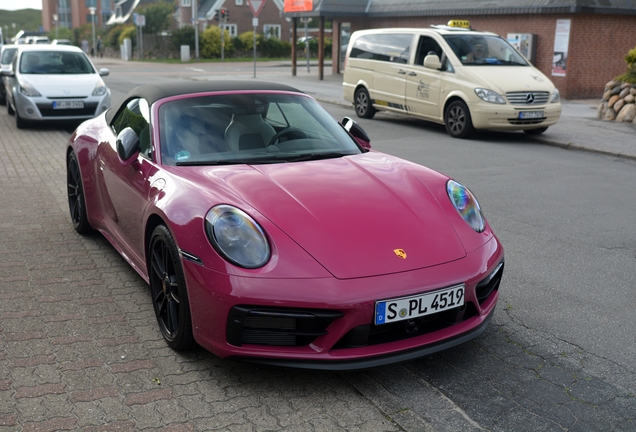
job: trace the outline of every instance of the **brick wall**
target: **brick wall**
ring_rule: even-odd
[[[352,31],[371,28],[398,27],[428,27],[432,24],[443,24],[452,19],[469,19],[472,27],[478,30],[494,32],[504,37],[509,33],[533,33],[537,35],[537,46],[535,66],[553,81],[565,99],[589,98],[601,98],[605,83],[626,71],[627,65],[624,58],[628,51],[636,46],[636,17],[631,16],[600,14],[549,14],[544,15],[505,15],[442,17],[350,19]],[[551,76],[556,23],[557,19],[571,19],[571,24],[566,77]],[[334,61],[333,72],[337,73],[339,65]],[[334,41],[334,50],[340,46]],[[334,52],[334,60],[338,55]]]

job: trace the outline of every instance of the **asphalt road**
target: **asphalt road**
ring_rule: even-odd
[[[52,296],[51,287],[31,275],[35,264],[25,266],[26,286],[4,283],[0,288],[0,430],[49,429],[63,418],[71,428],[116,425],[133,430],[167,427],[173,430],[241,430],[576,431],[636,430],[636,291],[636,227],[634,223],[636,171],[634,161],[541,145],[521,134],[486,133],[469,140],[451,140],[441,126],[384,113],[359,122],[372,138],[373,148],[409,159],[446,173],[472,188],[506,251],[506,267],[498,308],[490,328],[478,339],[442,353],[408,363],[348,374],[312,373],[265,368],[216,358],[203,350],[181,355],[162,346],[144,284],[101,236],[84,240],[74,234],[66,213],[63,162],[64,141],[70,133],[51,126],[18,132],[4,111],[0,113],[0,201],[11,205],[0,210],[0,276],[17,278],[21,273],[14,252],[25,258],[45,249],[48,267],[73,268],[68,256],[57,249],[73,247],[79,279],[69,275],[76,285],[99,292],[103,286],[89,282],[102,279],[116,301],[109,305],[112,315],[122,319],[108,321],[109,332],[129,342],[113,348],[70,349],[53,337],[20,343],[25,331],[45,333],[37,322],[55,322],[51,316],[72,314],[60,304],[52,312],[28,292]],[[237,66],[113,65],[107,81],[117,102],[135,84],[193,78],[201,74],[251,78],[251,64]],[[66,386],[54,400],[33,390],[57,384]],[[333,117],[354,116],[353,111],[340,105],[324,104]],[[35,239],[23,242],[29,227],[38,231],[45,244]],[[89,326],[78,334],[104,331],[98,324],[84,317]],[[116,376],[110,385],[95,377],[99,371]],[[108,394],[103,399],[84,395],[96,387]],[[75,352],[83,364],[91,360],[86,370],[69,361]],[[259,70],[258,75],[289,74],[288,70]],[[27,359],[54,356],[33,366]],[[44,319],[28,321],[37,310]],[[87,298],[77,312],[88,310]],[[79,291],[67,283],[61,290]],[[29,170],[14,169],[25,164]],[[56,221],[48,225],[43,217]]]

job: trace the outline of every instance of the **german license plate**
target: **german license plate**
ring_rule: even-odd
[[[519,112],[519,119],[530,119],[543,118],[544,116],[544,111],[521,111],[523,112]]]
[[[381,301],[377,301],[375,305],[375,324],[378,325],[399,321],[411,319],[432,314],[463,305],[465,285],[458,285],[453,287],[446,289],[424,294]]]
[[[54,101],[53,104],[53,109],[83,109],[84,107],[84,102],[82,101]]]

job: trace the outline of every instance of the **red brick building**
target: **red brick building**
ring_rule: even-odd
[[[535,65],[555,83],[564,98],[568,99],[601,97],[605,83],[628,70],[624,58],[628,51],[636,46],[636,2],[623,0],[494,0],[482,1],[452,0],[313,0],[312,11],[283,13],[288,18],[311,17],[321,17],[333,20],[333,73],[342,72],[343,52],[351,32],[363,29],[393,27],[428,27],[433,24],[444,24],[453,19],[469,20],[473,28],[483,31],[491,31],[505,38],[511,33],[527,33],[536,35],[536,46]],[[567,23],[567,32],[556,23]]]

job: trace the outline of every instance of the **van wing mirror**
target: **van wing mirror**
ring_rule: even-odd
[[[440,59],[436,54],[429,54],[425,57],[424,62],[424,67],[431,69],[438,70],[440,70],[442,66]]]
[[[355,139],[361,147],[362,147],[367,151],[371,149],[370,139],[366,132],[355,121],[348,117],[344,117],[341,123],[344,129],[350,133]]]

